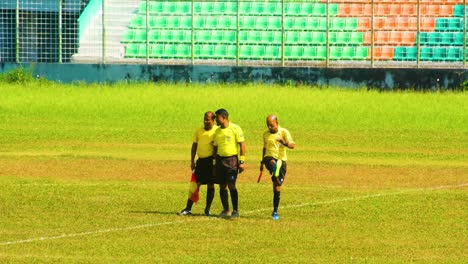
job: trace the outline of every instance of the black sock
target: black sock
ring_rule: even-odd
[[[228,194],[228,193],[227,189],[220,189],[220,197],[223,207],[224,211],[229,211]]]
[[[191,211],[193,203],[194,202],[190,199],[188,199],[187,202],[185,210]]]
[[[280,191],[274,191],[273,203],[274,211],[275,212],[279,211],[278,210],[279,205],[280,201]]]
[[[233,211],[238,211],[238,193],[237,189],[230,189],[231,200],[233,208]]]
[[[207,191],[206,204],[205,211],[209,211],[211,207],[212,202],[214,198],[215,193],[215,189],[213,188],[208,188]]]

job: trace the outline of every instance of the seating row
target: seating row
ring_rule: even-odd
[[[458,16],[463,17],[463,5],[439,4],[431,2],[426,2],[418,7],[417,2],[394,1],[396,2],[387,1],[377,2],[372,5],[369,1],[359,3],[350,3],[330,4],[327,8],[327,3],[311,2],[284,2],[284,14],[295,16],[326,16],[328,11],[329,16],[349,16],[353,17],[370,16],[373,10],[374,16],[417,16],[419,11],[420,16]],[[221,1],[217,2],[203,1],[201,2],[194,2],[193,10],[194,14],[213,15],[233,15],[239,13],[243,15],[259,15],[274,16],[283,14],[283,7],[280,1],[265,2],[261,1],[256,2],[244,1],[239,2],[235,1]],[[139,6],[138,13],[143,14],[147,12],[151,14],[166,15],[187,15],[192,13],[192,3],[189,1],[149,1],[151,2],[142,1]]]
[[[463,18],[437,18],[436,21],[436,25],[435,30],[438,31],[463,31],[464,27]],[[466,23],[468,27],[468,19]]]
[[[233,15],[238,13],[245,15],[265,15],[270,16],[283,14],[283,4],[279,1],[274,1],[268,2],[260,1],[256,2],[248,1],[239,1],[239,6],[237,1],[224,1],[214,2],[204,1],[202,2],[194,2],[193,10],[194,14],[213,15]],[[303,16],[326,16],[328,11],[329,16],[335,16],[338,12],[338,4],[330,4],[327,11],[327,3],[299,2],[284,2],[284,15]],[[192,2],[149,1],[147,6],[146,1],[142,1],[139,6],[138,13],[143,14],[149,13],[151,14],[182,15],[192,14]]]
[[[130,30],[123,34],[121,43],[146,43],[147,40],[150,43],[192,43],[192,30],[152,30],[148,31],[148,40],[146,30],[140,29],[138,30]],[[218,30],[195,30],[193,33],[194,42],[199,43],[237,43],[236,31]],[[284,33],[285,44],[314,44],[325,45],[327,41],[327,36],[326,32],[307,31],[288,31]],[[278,44],[282,44],[283,34],[281,31],[239,31],[239,41],[242,43],[256,44],[254,43]],[[361,32],[330,32],[328,35],[328,40],[330,44],[353,45],[362,45],[364,41],[364,37],[365,33]],[[410,44],[414,44],[414,36],[413,40]]]
[[[462,61],[463,59],[463,47],[420,47],[420,60],[423,61],[447,61],[445,62]],[[395,47],[395,53],[394,60],[401,61],[413,61],[417,60],[418,51],[416,47]]]
[[[394,45],[409,46],[417,43],[418,37],[416,32],[404,31],[375,31],[373,45]],[[464,45],[463,32],[422,32],[418,35],[421,45],[436,45],[459,46]],[[148,36],[148,43],[192,43],[192,30],[150,30]],[[371,32],[329,32],[328,37],[328,42],[332,45],[372,45]],[[284,33],[285,44],[325,45],[327,41],[327,32],[302,31],[288,31]],[[239,31],[239,43],[260,44],[282,44],[283,34],[281,31]],[[236,43],[237,40],[236,31],[218,30],[194,30],[193,35],[194,43]],[[122,39],[121,43],[146,43],[147,39],[147,34],[146,30],[130,30],[125,33]]]
[[[454,33],[450,32],[422,32],[419,34],[419,38],[421,45],[430,45],[439,46],[443,45],[452,46],[460,46],[464,45],[464,36],[463,32],[458,32]]]
[[[148,56],[151,58],[163,58],[186,59],[192,59],[191,45],[181,44],[163,44],[149,45],[149,51],[146,45],[138,44],[132,44],[125,47],[125,58],[145,58]],[[237,56],[237,47],[234,45],[195,45],[193,57],[197,59],[235,59]],[[282,58],[282,46],[241,45],[238,54],[240,59],[250,59],[279,60]],[[325,60],[327,57],[327,48],[322,46],[310,46],[306,47],[298,46],[284,46],[284,59],[289,60]],[[328,57],[332,60],[366,60],[368,57],[368,48],[364,47],[330,47]]]
[[[446,17],[450,17],[457,13],[462,6],[447,5],[425,4],[418,6],[417,4],[401,3],[379,3],[372,5],[369,0],[366,4],[346,3],[339,4],[337,16],[341,17],[348,16],[354,17],[369,16],[373,14],[378,17],[381,16],[387,17],[392,16],[404,16],[417,17],[419,12],[419,16]]]
[[[132,18],[129,25],[129,28],[139,29],[146,28],[147,24],[151,28],[161,28],[188,29],[192,28],[192,22],[195,29],[237,29],[237,17],[233,16],[223,16],[219,17],[209,16],[197,16],[192,18],[191,16],[150,16],[148,21],[146,21],[146,16],[139,15]],[[286,17],[284,20],[284,28],[287,30],[312,30],[327,31],[327,18],[311,17]],[[277,30],[282,30],[282,17],[261,17],[243,16],[239,18],[239,29]],[[330,18],[328,21],[328,30],[333,31],[355,31],[358,26],[358,18]]]

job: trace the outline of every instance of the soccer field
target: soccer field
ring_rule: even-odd
[[[468,192],[468,93],[381,93],[373,91],[261,85],[131,84],[103,85],[65,85],[36,82],[23,85],[0,84],[0,263],[202,263],[218,261],[241,263],[464,263],[468,262]],[[206,187],[202,187],[200,203],[194,205],[191,218],[176,215],[185,205],[190,174],[190,149],[195,128],[202,125],[203,112],[226,107],[232,121],[243,128],[246,138],[246,171],[240,175],[238,183],[240,218],[233,220],[202,216]],[[298,147],[288,152],[288,174],[282,190],[279,221],[271,221],[272,189],[269,177],[265,174],[261,183],[256,184],[266,115],[276,113],[281,125],[289,129]],[[213,213],[221,212],[222,207],[217,193],[212,208]]]

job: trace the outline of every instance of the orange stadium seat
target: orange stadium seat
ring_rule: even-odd
[[[392,47],[374,47],[373,50],[373,52],[369,52],[368,57],[369,60],[372,59],[372,53],[373,55],[373,59],[376,60],[393,60],[394,56],[394,48]],[[371,50],[370,48],[369,51]]]

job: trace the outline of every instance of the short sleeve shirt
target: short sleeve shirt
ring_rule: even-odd
[[[214,146],[217,146],[217,154],[222,157],[225,157],[238,155],[238,144],[245,141],[244,134],[242,130],[239,126],[235,124],[230,122],[228,127],[224,128],[218,127],[215,133],[214,142]]]
[[[284,143],[285,142],[294,142],[289,131],[286,129],[278,126],[278,131],[273,134],[268,130],[263,134],[264,147],[266,151],[264,156],[274,157],[272,158],[279,159],[285,161],[287,160],[286,147],[279,142],[278,143],[278,139],[282,139]]]
[[[214,134],[217,128],[218,128],[215,124],[209,131],[205,130],[203,126],[197,129],[196,130],[193,137],[193,143],[197,143],[197,152],[198,158],[204,158],[209,157],[213,155],[214,148],[213,144]]]

